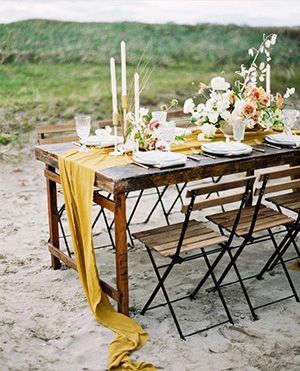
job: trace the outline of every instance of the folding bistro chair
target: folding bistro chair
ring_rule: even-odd
[[[277,211],[262,205],[262,199],[264,195],[269,177],[269,173],[264,173],[261,179],[262,183],[261,187],[255,192],[258,196],[255,206],[246,206],[242,211],[240,219],[237,225],[235,226],[237,211],[233,210],[207,216],[207,219],[217,225],[223,233],[228,232],[232,235],[233,231],[236,237],[242,238],[242,243],[238,246],[231,246],[228,252],[230,256],[230,261],[218,280],[214,291],[221,287],[233,284],[239,282],[242,288],[252,315],[254,320],[258,318],[254,310],[294,297],[299,302],[298,296],[291,278],[282,258],[282,251],[288,242],[293,238],[295,231],[295,220]],[[253,278],[261,279],[265,271],[245,278],[241,278],[241,274],[236,270],[238,269],[236,263],[241,254],[246,247],[255,243],[266,241],[265,236],[255,236],[255,234],[262,231],[267,231],[274,247],[275,251],[272,257],[279,259],[292,292],[292,295],[254,307],[244,286],[243,281]],[[282,226],[289,229],[278,246],[272,232],[272,228]],[[228,274],[232,267],[233,267],[239,280],[223,284],[222,283]],[[203,278],[190,297],[194,297],[205,282],[209,275]],[[212,271],[218,263],[218,257],[211,265]],[[234,256],[231,250],[236,249]]]
[[[242,212],[250,196],[255,177],[246,177],[238,180],[211,185],[207,185],[188,191],[186,196],[191,199],[189,205],[183,206],[182,210],[185,214],[184,222],[140,232],[134,234],[136,238],[145,244],[148,253],[156,275],[158,283],[141,312],[143,314],[148,310],[156,308],[164,305],[168,306],[179,334],[182,339],[228,322],[233,323],[233,321],[218,283],[208,257],[211,254],[219,253],[217,259],[219,262],[227,250],[230,254],[229,246],[230,246]],[[210,326],[187,334],[183,334],[173,307],[172,303],[191,297],[191,294],[171,301],[166,290],[165,284],[166,280],[173,268],[178,264],[203,257],[207,267],[206,277],[211,277],[213,281],[227,316],[225,321]],[[216,231],[208,227],[206,223],[194,220],[190,220],[191,213],[196,210],[201,210],[230,203],[240,201],[240,206],[236,214],[234,225],[231,235],[227,237]],[[235,190],[242,187],[242,191],[233,193],[233,195],[195,202],[197,196],[219,191],[224,190]],[[165,299],[164,303],[150,307],[154,299],[160,290],[161,290]],[[158,253],[162,257],[168,259],[169,263],[158,266],[155,261],[153,252]],[[215,246],[214,250],[207,250],[212,247]],[[163,273],[160,273],[160,269],[164,269]],[[241,285],[243,288],[243,283],[241,280]]]
[[[293,225],[294,233],[291,233],[291,237],[281,251],[282,257],[291,245],[292,244],[296,252],[296,257],[290,258],[284,261],[287,262],[300,257],[299,249],[295,240],[297,233],[294,232],[297,230],[297,224],[299,224],[300,210],[300,166],[277,170],[273,170],[268,172],[269,179],[274,181],[277,183],[267,186],[265,192],[266,195],[272,193],[277,192],[281,193],[266,197],[265,200],[275,205],[279,212],[284,213],[289,212],[289,214],[294,213],[296,214],[297,220]],[[278,256],[274,253],[270,258],[258,276],[260,279],[266,271],[272,271],[279,262]],[[260,182],[263,178],[263,174],[259,178]],[[292,178],[288,180],[285,178]]]

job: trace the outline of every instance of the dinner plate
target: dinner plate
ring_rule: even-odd
[[[271,143],[273,144],[285,146],[300,146],[300,136],[294,135],[293,136],[282,133],[283,134],[275,134],[266,136],[265,139],[266,141]]]
[[[204,143],[201,147],[203,151],[211,154],[215,154],[225,156],[231,156],[244,155],[248,154],[252,152],[252,147],[243,143],[235,142],[212,142],[210,143]]]
[[[149,151],[145,152],[139,151],[134,153],[135,158],[140,160],[141,161],[146,164],[153,164],[161,162],[169,162],[181,160],[186,157],[186,156],[180,153],[171,152],[155,151]]]
[[[186,160],[186,156],[180,153],[169,152],[155,151],[150,151],[148,152],[138,152],[134,153],[133,158],[136,161],[142,164],[159,167],[161,168],[166,167],[176,166],[180,165],[185,164]]]
[[[253,149],[249,146],[243,143],[235,142],[212,142],[210,143],[204,143],[201,147],[203,151],[213,155],[232,156],[246,155],[251,153]]]

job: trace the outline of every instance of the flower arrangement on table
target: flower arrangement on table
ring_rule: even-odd
[[[271,52],[271,47],[276,44],[277,34],[272,34],[263,37],[263,41],[257,49],[253,48],[248,49],[248,54],[253,58],[248,70],[244,65],[235,73],[241,77],[232,86],[226,81],[224,77],[217,76],[212,79],[209,85],[203,83],[199,83],[198,96],[203,96],[206,101],[196,104],[192,98],[185,100],[183,112],[191,114],[191,121],[200,126],[202,133],[202,137],[209,139],[213,138],[218,128],[223,132],[225,136],[229,136],[232,132],[232,126],[234,122],[238,122],[248,128],[254,130],[268,129],[271,127],[282,127],[283,123],[282,110],[284,106],[284,99],[288,98],[295,93],[295,88],[288,88],[283,96],[279,93],[271,95],[270,82],[271,74],[270,70]],[[265,82],[265,87],[257,85]]]
[[[176,141],[184,141],[184,135],[176,135],[175,128],[175,123],[171,121],[167,123],[167,112],[173,107],[178,107],[178,100],[172,99],[168,106],[164,104],[161,111],[154,111],[150,112],[149,109],[141,107],[137,113],[129,112],[126,119],[127,123],[126,143],[125,144],[127,150],[143,149],[144,150],[149,151],[157,149],[164,150],[168,150],[168,143],[164,140],[164,136],[162,132],[162,127],[169,126],[170,128],[170,135],[173,136]]]

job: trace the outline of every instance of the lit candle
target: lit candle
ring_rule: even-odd
[[[137,123],[139,120],[139,104],[140,106],[139,99],[139,77],[138,73],[135,73],[134,76],[134,88],[135,106],[135,122]]]
[[[127,95],[126,76],[126,45],[124,41],[122,41],[121,44],[121,70],[122,88],[122,96],[126,96]]]
[[[271,91],[271,79],[270,64],[267,64],[266,71],[266,93],[269,98],[269,103],[270,105]]]
[[[112,58],[110,60],[111,79],[112,100],[113,114],[118,113],[117,104],[117,92],[116,79],[115,60],[116,59]]]

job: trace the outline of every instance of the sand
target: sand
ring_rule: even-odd
[[[0,370],[107,370],[107,348],[114,335],[111,331],[97,324],[85,301],[76,272],[65,267],[56,271],[52,270],[47,249],[48,230],[45,185],[43,177],[43,165],[35,160],[31,148],[32,143],[23,149],[8,148],[5,155],[1,150],[0,184],[1,202],[0,228]],[[167,308],[159,308],[148,312],[143,316],[139,314],[156,281],[147,253],[141,244],[137,243],[129,251],[130,291],[130,306],[132,314],[150,334],[150,339],[144,347],[133,355],[136,359],[150,360],[162,370],[172,371],[217,370],[300,370],[300,304],[292,299],[258,310],[260,320],[252,321],[248,307],[238,286],[234,285],[224,288],[223,292],[235,321],[234,325],[228,324],[191,337],[184,341],[180,340]],[[216,295],[202,290],[193,303],[187,300],[178,303],[175,307],[184,330],[189,331],[195,330],[225,317],[219,299]],[[279,265],[272,273],[268,273],[262,281],[251,280],[245,282],[255,306],[273,298],[287,296],[290,292],[282,270]],[[187,293],[196,285],[205,269],[204,261],[199,260],[179,266],[170,278],[168,286],[172,297]],[[244,276],[250,272],[255,273],[272,250],[271,244],[267,242],[248,249],[239,261],[239,267]],[[156,196],[143,197],[143,205],[138,209],[132,229],[139,230],[163,224],[163,216],[159,209],[147,226],[142,223]],[[109,282],[114,283],[114,252],[111,247],[96,250],[101,275]],[[96,245],[107,243],[107,237],[101,220],[97,227]],[[291,275],[300,295],[300,271],[290,271]],[[166,203],[170,204],[176,192],[172,188],[166,196]],[[177,212],[172,215],[172,222],[181,219],[181,214]],[[128,209],[133,205],[130,200]]]

